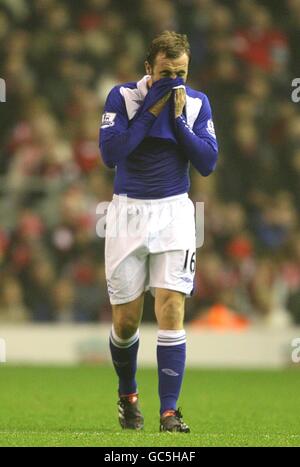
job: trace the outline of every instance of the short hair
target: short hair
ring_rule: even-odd
[[[165,53],[166,57],[172,59],[180,57],[185,52],[188,56],[190,62],[191,56],[190,45],[188,41],[187,35],[178,33],[171,31],[166,30],[161,33],[154,38],[151,43],[148,52],[146,59],[151,66],[153,66],[156,56],[161,52]]]

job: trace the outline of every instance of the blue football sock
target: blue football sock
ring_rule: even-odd
[[[132,394],[137,392],[137,386],[135,378],[137,367],[137,355],[139,344],[139,330],[130,338],[125,340],[118,337],[115,332],[114,328],[113,326],[110,335],[110,350],[115,370],[119,378],[119,386],[118,391],[120,396]]]
[[[161,414],[168,410],[175,410],[180,392],[185,367],[186,351],[186,336],[184,330],[177,331],[167,330],[169,331],[158,330],[157,349],[158,377],[159,381],[160,413]]]

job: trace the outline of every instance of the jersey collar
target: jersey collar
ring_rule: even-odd
[[[137,82],[137,88],[142,99],[144,99],[146,96],[148,92],[147,81],[152,77],[149,75],[145,75],[142,79]]]

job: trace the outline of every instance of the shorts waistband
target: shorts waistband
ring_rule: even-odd
[[[176,201],[186,199],[188,198],[188,193],[183,193],[183,194],[157,199],[139,199],[127,197],[126,195],[120,195],[114,194],[113,196],[113,200],[123,203],[132,204],[147,204],[151,205],[163,203]]]

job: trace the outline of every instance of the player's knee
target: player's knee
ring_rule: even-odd
[[[114,328],[116,333],[119,338],[124,339],[128,339],[132,337],[136,332],[138,328],[139,324],[138,318],[137,320],[133,317],[121,316],[114,320]]]
[[[170,297],[161,305],[161,309],[159,311],[159,323],[163,328],[173,330],[171,329],[176,329],[182,325],[183,321],[184,309],[182,301],[176,297]]]

